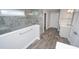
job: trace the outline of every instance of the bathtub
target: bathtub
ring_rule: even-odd
[[[24,28],[14,31],[4,34],[0,35],[0,49],[25,49],[36,40],[38,39],[39,41],[40,37],[40,26],[38,25],[34,25]]]

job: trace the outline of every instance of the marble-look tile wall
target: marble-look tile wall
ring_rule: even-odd
[[[34,25],[34,24],[40,24],[42,26],[42,22],[41,21],[43,18],[42,18],[42,14],[41,14],[41,17],[38,16],[27,16],[27,17],[22,17],[22,16],[20,17],[20,16],[0,16],[0,18],[1,18],[0,21],[3,21],[0,23],[0,26],[2,24],[3,27],[8,27],[11,30],[7,32],[14,31],[14,30],[21,29],[21,28],[24,28],[28,26]],[[42,27],[40,28],[42,33]],[[1,23],[4,23],[4,24]],[[1,19],[2,19],[2,20]],[[3,22],[4,21],[4,22]],[[4,26],[3,25],[4,25]],[[3,31],[4,32],[4,31]],[[5,32],[6,33],[6,32]],[[4,34],[4,33],[3,34]]]
[[[0,19],[0,26],[4,25],[5,22],[4,21],[1,16]]]
[[[14,30],[26,27],[27,26],[33,22],[29,21],[26,17],[18,17],[14,16],[16,17],[3,17],[3,18],[5,21],[5,25],[8,26],[13,30]]]

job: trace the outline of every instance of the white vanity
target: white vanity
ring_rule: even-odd
[[[36,40],[41,38],[39,38],[40,36],[40,26],[38,25],[31,25],[33,26],[28,26],[28,27],[17,30],[7,33],[0,35],[0,49],[20,49],[27,48],[30,44],[34,42]]]

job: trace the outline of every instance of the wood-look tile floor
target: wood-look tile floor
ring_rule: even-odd
[[[37,40],[28,47],[27,49],[55,49],[56,45],[57,40],[58,41],[68,44],[70,44],[68,40],[64,38],[62,38],[60,37],[58,32],[57,29],[53,28],[49,28],[49,29],[45,31],[45,32],[40,35],[40,40]]]

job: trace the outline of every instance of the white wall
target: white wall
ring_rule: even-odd
[[[71,27],[71,25],[73,13],[66,12],[69,10],[65,9],[62,9],[60,12],[60,16],[59,23],[60,27],[59,34],[61,37],[68,38],[69,36],[70,31]]]
[[[50,27],[58,28],[58,13],[51,13],[50,16]]]
[[[47,28],[54,27],[52,28],[57,28],[58,30],[59,26],[59,12],[48,12],[47,19]]]

